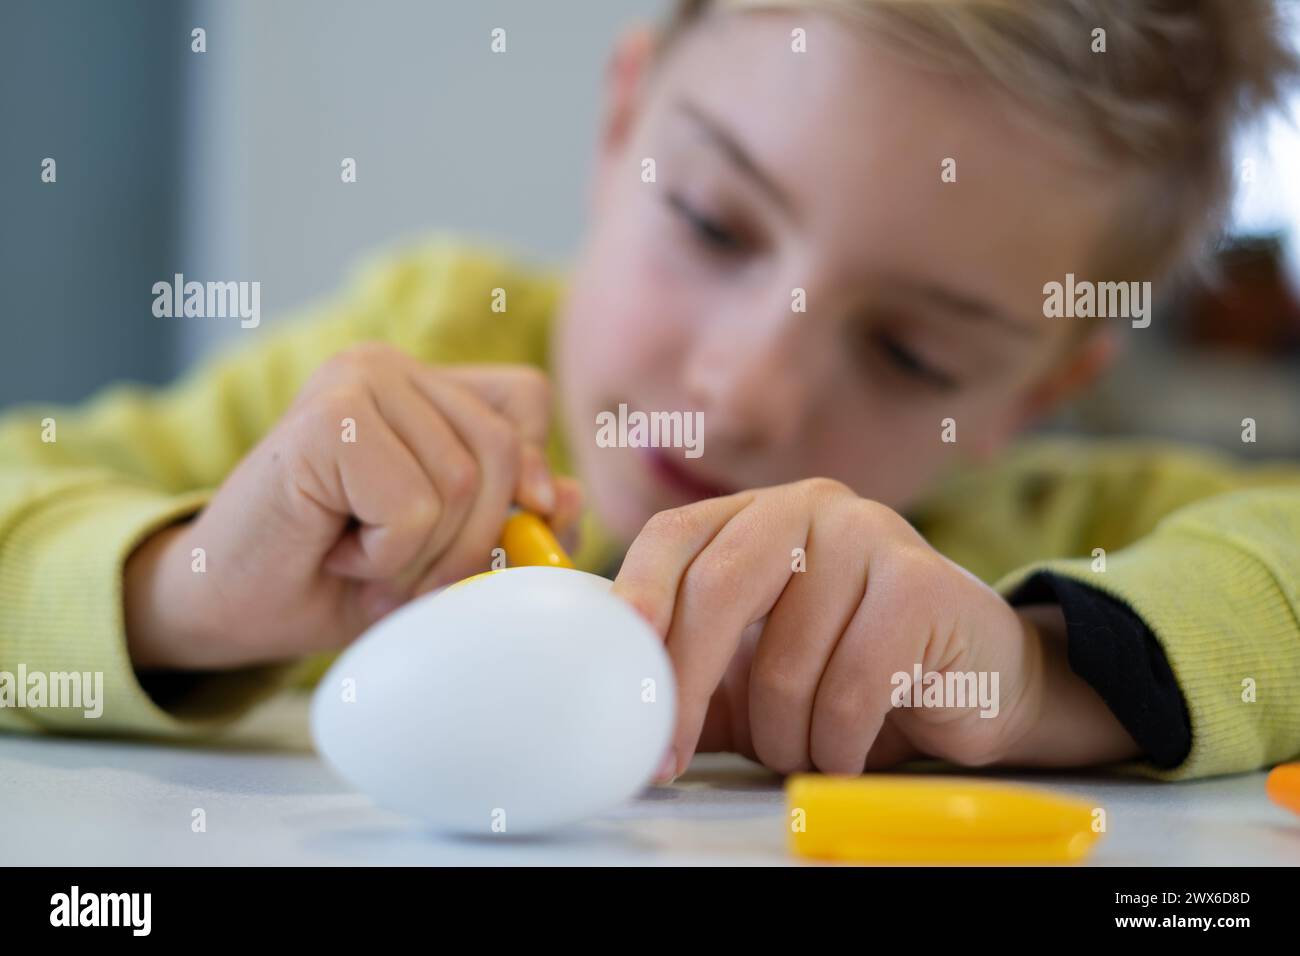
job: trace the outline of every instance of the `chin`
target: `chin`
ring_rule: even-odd
[[[628,476],[612,462],[594,464],[588,486],[591,506],[603,527],[624,545],[630,544],[657,510],[646,499],[643,488],[639,487],[634,476]]]

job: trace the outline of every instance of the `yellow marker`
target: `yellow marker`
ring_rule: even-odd
[[[507,563],[511,566],[546,566],[574,568],[574,564],[550,528],[543,519],[531,512],[516,510],[507,519],[501,537],[501,547],[505,550]]]
[[[545,521],[531,512],[515,509],[508,517],[502,532],[500,544],[506,554],[507,565],[511,567],[534,566],[545,566],[574,568],[574,564]],[[472,575],[447,586],[453,588],[496,573],[498,569],[494,569]]]
[[[789,777],[786,790],[791,851],[806,858],[847,862],[952,864],[963,863],[1072,863],[1084,858],[1101,834],[1094,828],[1096,808],[1092,804],[1025,787],[951,777],[864,776],[850,778],[805,774]]]

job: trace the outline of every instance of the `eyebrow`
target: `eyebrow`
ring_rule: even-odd
[[[965,295],[940,284],[925,280],[896,280],[897,287],[903,294],[922,299],[951,314],[992,323],[1025,337],[1035,337],[1040,327],[1015,320],[1000,309],[983,300]],[[792,204],[788,195],[758,165],[737,138],[721,123],[697,105],[680,97],[675,104],[678,111],[689,117],[714,145],[736,166],[745,173],[788,215],[792,215]]]
[[[1001,309],[981,299],[966,295],[941,284],[927,280],[895,279],[890,283],[904,295],[923,300],[942,310],[951,314],[980,321],[987,321],[1021,336],[1034,337],[1039,334],[1041,326],[1016,320]]]
[[[742,171],[788,215],[792,213],[793,207],[789,197],[779,185],[761,169],[738,139],[720,122],[696,105],[685,99],[679,99],[676,104],[678,111],[688,116],[715,146]]]

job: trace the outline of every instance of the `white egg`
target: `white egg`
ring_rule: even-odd
[[[415,600],[374,625],[336,660],[314,693],[311,727],[318,749],[345,779],[381,804],[423,819],[440,831],[470,834],[523,834],[564,826],[619,804],[646,786],[663,757],[673,728],[676,690],[670,662],[656,633],[626,602],[608,592],[610,581],[584,572],[550,567],[520,567],[486,573]]]

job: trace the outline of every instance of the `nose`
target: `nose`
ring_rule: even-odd
[[[800,348],[804,314],[772,314],[770,307],[765,317],[751,310],[728,317],[714,315],[703,323],[684,360],[684,392],[692,408],[703,412],[705,429],[711,443],[741,450],[788,445],[799,433],[809,404],[811,375],[804,357],[807,350]]]

